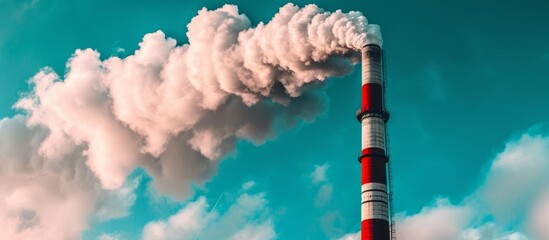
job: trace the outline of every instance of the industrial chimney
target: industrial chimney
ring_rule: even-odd
[[[387,184],[387,172],[386,168],[388,161],[388,153],[386,147],[386,127],[385,125],[389,118],[389,113],[385,110],[384,95],[384,78],[382,72],[382,61],[383,53],[380,46],[374,44],[370,44],[363,47],[362,52],[362,107],[357,113],[357,118],[362,124],[362,150],[359,159],[362,168],[361,237],[362,240],[389,240],[392,234],[390,222],[392,217],[389,211],[390,203]]]

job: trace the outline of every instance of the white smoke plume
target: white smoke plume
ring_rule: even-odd
[[[382,44],[378,26],[369,24],[360,12],[327,12],[313,4],[301,8],[287,3],[268,23],[260,23],[254,27],[246,16],[239,13],[237,6],[227,5],[215,10],[201,9],[188,25],[188,44],[181,45],[160,31],[145,35],[137,50],[126,58],[111,57],[104,60],[96,50],[77,50],[67,63],[66,73],[61,77],[50,68],[44,68],[29,81],[34,89],[17,102],[15,107],[23,111],[22,115],[0,121],[0,222],[4,229],[0,235],[2,239],[43,239],[47,236],[52,239],[77,239],[80,231],[85,229],[89,215],[102,219],[124,216],[134,200],[133,190],[138,185],[126,178],[137,168],[143,168],[153,179],[153,185],[159,192],[180,199],[187,197],[193,184],[202,184],[215,170],[218,162],[233,150],[237,140],[247,140],[259,144],[274,136],[277,130],[289,127],[299,121],[311,121],[324,109],[322,82],[328,78],[348,74],[359,59],[359,48],[368,43]]]
[[[80,231],[87,227],[87,220],[91,216],[99,220],[103,220],[127,216],[129,207],[134,203],[136,197],[133,191],[137,188],[138,179],[131,180],[116,190],[104,190],[86,165],[82,147],[76,147],[66,153],[65,157],[57,159],[46,159],[37,150],[48,134],[47,130],[37,127],[27,128],[24,117],[18,116],[13,118],[0,120],[0,224],[3,228],[0,232],[0,239],[33,239],[52,240],[79,239]]]
[[[323,110],[322,94],[315,90],[319,82],[329,77],[349,74],[357,60],[358,49],[366,43],[381,43],[378,26],[367,24],[366,18],[359,12],[343,13],[339,11],[330,14],[312,4],[302,8],[288,3],[266,24],[260,23],[254,29],[246,16],[239,13],[236,6],[228,5],[213,11],[201,9],[188,25],[189,44],[178,46],[174,39],[168,38],[160,31],[146,35],[133,55],[124,58],[112,57],[102,61],[98,52],[89,49],[76,51],[67,64],[67,74],[62,78],[46,67],[33,78],[34,91],[19,101],[15,106],[28,112],[28,126],[39,126],[48,130],[48,135],[40,145],[39,153],[47,159],[62,159],[75,147],[83,147],[87,164],[105,188],[112,189],[120,187],[128,174],[138,166],[144,166],[154,178],[160,191],[185,196],[185,182],[204,179],[219,160],[232,150],[237,139],[245,139],[260,143],[273,135],[278,122],[294,122],[300,119],[310,120]]]

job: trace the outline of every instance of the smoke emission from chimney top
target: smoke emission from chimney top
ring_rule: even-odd
[[[49,133],[36,149],[41,156],[52,161],[69,157],[77,149],[81,149],[87,165],[99,180],[103,188],[114,189],[121,186],[129,173],[141,166],[153,177],[153,184],[162,193],[182,198],[187,196],[189,183],[201,184],[215,170],[218,161],[234,149],[235,142],[240,139],[261,143],[275,135],[274,128],[287,127],[300,120],[310,121],[324,109],[323,94],[318,85],[327,78],[349,74],[360,59],[360,48],[366,44],[382,44],[379,27],[368,23],[366,18],[359,12],[327,12],[315,5],[308,5],[302,8],[288,3],[267,23],[260,23],[252,27],[250,20],[233,5],[227,5],[215,10],[201,9],[188,25],[188,44],[178,45],[175,39],[168,38],[160,31],[145,35],[137,50],[126,58],[112,57],[102,61],[98,52],[90,49],[77,50],[68,62],[66,75],[61,77],[49,68],[44,68],[30,80],[34,88],[14,106],[26,112],[28,126],[46,129]]]

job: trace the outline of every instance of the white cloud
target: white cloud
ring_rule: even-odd
[[[117,235],[103,234],[102,234],[96,239],[99,240],[118,240],[122,239]]]
[[[410,239],[438,240],[449,239],[457,239],[463,229],[468,226],[472,216],[473,210],[465,206],[457,206],[450,204],[446,199],[440,199],[432,206],[423,208],[420,213],[410,216],[406,216],[398,222],[398,238],[403,240]]]
[[[276,234],[274,230],[273,223],[269,221],[265,222],[258,225],[247,225],[241,230],[237,232],[228,239],[232,240],[265,240],[274,239],[276,238]]]
[[[525,218],[529,209],[542,192],[549,187],[549,138],[541,135],[523,134],[518,140],[508,143],[502,153],[498,154],[491,167],[484,183],[479,189],[476,194],[498,221],[504,224],[512,223]]]
[[[478,215],[482,210],[473,208],[468,204],[455,205],[451,204],[445,199],[439,199],[436,204],[423,208],[420,213],[409,216],[401,215],[397,221],[397,239],[408,240],[418,239],[433,240],[529,240],[521,231],[505,231],[501,225],[493,222],[482,223],[482,217],[485,215]]]
[[[211,210],[209,205],[204,197],[187,204],[175,214],[166,219],[148,223],[143,231],[143,240],[147,240],[194,239],[198,233],[200,239],[207,239],[262,240],[275,239],[276,235],[273,223],[274,219],[269,208],[267,207],[268,203],[264,193],[251,194],[246,192],[243,192],[235,198],[230,197],[225,197],[222,201],[230,204],[224,211],[219,210],[222,204],[218,208]]]
[[[463,231],[458,239],[461,240],[529,240],[526,236],[519,232],[507,232],[501,229],[502,228],[493,223],[486,223],[477,228],[471,229],[467,229]]]
[[[535,238],[541,240],[545,240],[549,239],[549,189],[547,189],[537,200],[531,210],[530,209],[529,226],[530,230]]]
[[[169,217],[166,221],[159,221],[148,223],[144,229],[143,234],[143,240],[182,239],[190,239],[201,230],[201,226],[206,222],[208,214],[208,205],[205,198],[202,197],[197,200],[188,204],[174,215]]]

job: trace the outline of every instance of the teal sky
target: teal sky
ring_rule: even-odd
[[[380,24],[384,40],[388,81],[387,106],[392,115],[388,127],[394,172],[395,209],[397,213],[415,214],[438,197],[448,198],[451,203],[458,204],[481,185],[489,170],[491,162],[504,150],[507,143],[533,127],[546,125],[549,120],[547,105],[549,101],[549,3],[540,0],[518,1],[439,1],[429,0],[407,1],[292,1],[301,7],[312,2],[327,10],[360,11],[373,23]],[[215,174],[187,200],[192,201],[204,196],[212,207],[222,192],[228,193],[219,202],[220,210],[230,206],[245,182],[254,181],[253,193],[264,193],[274,220],[277,239],[334,239],[360,229],[360,167],[356,159],[360,149],[360,126],[354,115],[360,103],[360,71],[355,70],[351,75],[329,81],[326,88],[329,103],[326,111],[312,123],[302,123],[259,146],[246,142],[238,142],[236,151],[223,160]],[[92,48],[101,53],[103,58],[118,54],[123,56],[133,52],[145,34],[161,30],[169,37],[175,38],[179,45],[187,43],[186,26],[201,8],[215,9],[225,4],[235,4],[254,24],[267,21],[287,2],[271,1],[260,4],[256,1],[136,1],[0,0],[0,118],[13,117],[18,112],[11,107],[29,87],[26,81],[43,67],[50,66],[58,73],[64,73],[66,60],[79,48]],[[139,169],[129,177],[140,179],[136,203],[131,207],[129,216],[107,221],[90,220],[88,228],[82,234],[82,239],[96,239],[103,234],[114,234],[123,239],[139,239],[146,223],[168,218],[188,203],[151,196],[149,177]],[[314,204],[319,188],[310,179],[315,167],[327,165],[326,178],[332,188],[331,199],[320,207]],[[120,47],[126,52],[116,53]]]

